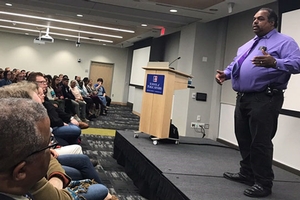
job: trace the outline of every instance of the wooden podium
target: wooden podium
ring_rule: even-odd
[[[153,136],[157,139],[165,139],[169,138],[169,133],[171,116],[173,99],[173,95],[175,90],[184,89],[188,89],[188,80],[191,76],[181,72],[169,68],[169,62],[149,62],[147,67],[142,68],[146,70],[145,73],[144,89],[143,93],[140,120],[139,127],[139,131]],[[154,145],[158,142],[153,141]]]

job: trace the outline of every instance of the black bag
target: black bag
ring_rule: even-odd
[[[177,127],[173,124],[171,122],[170,127],[169,134],[169,138],[178,139],[179,139],[179,135]]]

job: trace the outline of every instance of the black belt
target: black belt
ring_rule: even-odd
[[[267,87],[264,91],[256,92],[237,92],[238,97],[239,96],[250,95],[255,94],[264,93],[269,96],[272,96],[277,94],[281,94],[285,91],[284,90],[275,88]]]

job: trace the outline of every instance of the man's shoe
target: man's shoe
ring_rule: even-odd
[[[257,198],[258,197],[264,197],[268,196],[272,193],[271,189],[268,189],[264,188],[258,184],[254,184],[253,186],[249,188],[244,191],[244,195],[251,197]]]
[[[84,122],[77,122],[79,123],[79,127],[82,129],[86,129],[89,128],[89,124],[88,124]]]
[[[235,173],[225,172],[223,175],[224,178],[237,182],[245,184],[250,186],[254,185],[254,180],[241,174],[242,173]]]

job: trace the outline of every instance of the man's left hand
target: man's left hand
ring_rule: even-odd
[[[269,54],[265,51],[262,49],[263,56],[258,56],[254,57],[254,60],[253,58],[252,62],[255,66],[262,67],[270,68],[272,67],[276,67],[276,59]]]

